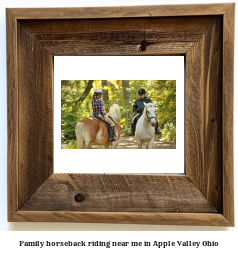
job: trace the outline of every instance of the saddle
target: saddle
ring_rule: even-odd
[[[101,119],[99,116],[93,115],[89,117],[89,118],[98,120],[102,123],[106,125],[108,134],[110,135],[110,124]],[[115,135],[114,133],[115,139],[117,137],[116,133]],[[110,116],[108,117],[112,120],[113,120]]]
[[[98,120],[107,126],[110,126],[110,124],[101,119],[99,116],[93,115],[88,118],[92,118]]]
[[[109,135],[110,128],[110,124],[101,119],[99,116],[93,115],[89,117],[89,118],[98,120],[102,123],[106,125],[108,133]]]

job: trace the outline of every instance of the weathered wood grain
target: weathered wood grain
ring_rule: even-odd
[[[17,19],[79,19],[88,19],[88,18],[92,19],[111,18],[146,17],[160,16],[161,17],[165,16],[169,17],[176,16],[188,16],[211,15],[221,15],[225,13],[233,5],[229,3],[224,3],[222,4],[202,4],[180,5],[160,5],[140,6],[132,6],[104,7],[100,7],[66,8],[10,8],[10,10]]]
[[[227,226],[225,227],[233,226],[226,219],[223,215],[219,214],[205,213],[173,213],[137,212],[86,212],[64,211],[18,211],[13,217],[12,221],[21,222],[68,222],[91,223],[112,223],[135,224],[141,224],[164,225],[186,225],[195,226],[193,225],[202,226]]]
[[[88,33],[125,31],[140,31],[149,30],[156,31],[163,34],[167,33],[170,34],[185,34],[188,36],[192,36],[198,34],[200,35],[205,33],[217,20],[220,17],[216,15],[215,16],[181,17],[172,17],[166,18],[162,17],[138,18],[130,18],[96,19],[77,19],[55,20],[46,20],[42,19],[38,20],[21,20],[20,22],[31,34],[35,36],[39,35],[44,36],[52,36],[59,35],[64,36],[84,33]],[[42,39],[39,36],[38,39]]]
[[[222,105],[222,127],[223,125],[222,134],[222,138],[223,154],[222,158],[223,168],[223,179],[222,177],[223,185],[223,213],[226,218],[234,225],[234,167],[233,154],[234,150],[233,145],[233,128],[234,120],[233,122],[234,94],[234,35],[235,13],[235,3],[228,11],[227,11],[223,17],[223,70]]]
[[[7,108],[8,112],[7,119],[8,128],[7,132],[8,136],[7,165],[8,169],[8,220],[10,220],[12,216],[18,209],[18,146],[18,71],[17,39],[17,21],[13,15],[7,10],[6,15],[7,49]]]
[[[78,42],[70,41],[63,41],[65,42],[57,41],[50,41],[46,42],[42,42],[42,45],[52,54],[56,56],[91,56],[108,55],[106,56],[114,55],[112,56],[121,55],[142,55],[140,56],[147,55],[182,55],[186,54],[186,52],[190,50],[194,43],[192,42],[177,42],[165,43],[167,42],[156,43],[147,47],[145,52],[140,50],[141,44],[137,42],[131,43],[127,43],[119,44],[118,42],[101,44],[101,43],[96,44],[90,43],[85,43],[83,44]]]
[[[140,51],[141,42],[145,40],[148,44],[146,51],[146,55],[159,55],[186,54],[188,51],[216,21],[219,18],[216,16],[209,16],[205,18],[201,17],[190,18],[192,17],[169,18],[143,18],[127,19],[77,20],[47,20],[21,21],[21,24],[33,35],[34,35],[51,54],[59,56],[64,55],[145,55],[145,52]]]
[[[40,35],[66,35],[75,34],[88,33],[118,31],[125,31],[132,30],[139,31],[147,29],[150,27],[150,18],[124,18],[122,19],[119,18],[115,19],[95,19],[97,20],[91,19],[81,19],[51,20],[21,20],[20,22],[33,36]]]
[[[138,223],[173,225],[211,225],[234,226],[233,159],[233,92],[234,20],[234,4],[216,4],[210,5],[142,6],[135,7],[32,9],[7,9],[7,17],[8,115],[8,221],[64,221],[87,222]],[[136,176],[112,175],[63,175],[53,174],[53,131],[53,55],[181,55],[186,55],[186,144],[185,148],[186,158],[186,176],[152,176],[140,175]],[[76,203],[73,198],[79,191],[86,196],[82,203]],[[140,44],[143,39],[147,45],[145,52],[140,50]]]
[[[64,211],[113,212],[125,211],[148,212],[173,212],[190,213],[194,212],[207,213],[215,213],[217,212],[205,197],[191,181],[185,176],[144,175],[116,175],[94,174],[54,174],[42,184],[39,188],[25,203],[20,210],[35,211]],[[74,198],[76,194],[82,194],[86,199],[82,202],[76,202]]]
[[[18,204],[20,207],[53,172],[53,58],[31,34],[22,26],[18,22],[18,87],[19,85],[18,100],[19,128],[18,131],[18,161],[19,165],[18,170]]]
[[[85,33],[63,34],[65,35],[59,34],[47,34],[35,35],[36,39],[43,43],[47,46],[47,42],[55,42],[53,41],[65,43],[72,41],[75,43],[78,42],[79,45],[83,43],[88,43],[97,45],[98,44],[110,44],[114,43],[121,44],[125,43],[140,44],[143,39],[150,43],[154,43],[167,42],[165,43],[174,42],[196,42],[202,37],[202,33],[192,34],[192,35],[184,33],[175,33],[171,32],[171,33],[166,32],[166,33],[159,32],[152,30],[146,30],[140,31],[134,30],[132,31],[129,30],[125,31],[113,31],[103,32]]]
[[[186,34],[187,36],[200,35],[201,38],[201,35],[207,32],[212,25],[216,22],[219,17],[220,16],[215,15],[213,16],[197,16],[175,17],[168,17],[164,18],[164,17],[155,18],[151,17],[150,20],[150,29],[162,34],[166,33],[170,34],[173,33],[177,35],[182,34]]]
[[[186,153],[186,174],[205,195],[211,203],[218,211],[222,212],[222,122],[222,103],[221,105],[222,92],[222,23],[220,18],[203,36],[186,55],[186,124],[186,143],[185,147]]]

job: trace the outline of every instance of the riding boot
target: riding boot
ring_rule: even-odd
[[[114,126],[110,126],[109,133],[109,140],[112,141],[116,141],[114,134]]]
[[[155,134],[162,134],[159,130],[158,120],[155,128]]]
[[[134,123],[131,123],[131,134],[130,132],[129,136],[134,136],[135,135],[134,128]]]

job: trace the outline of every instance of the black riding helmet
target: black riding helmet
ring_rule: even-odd
[[[138,92],[139,95],[142,95],[146,93],[144,89],[140,89]]]

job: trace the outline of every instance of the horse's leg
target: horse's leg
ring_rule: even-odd
[[[83,149],[84,147],[84,141],[82,135],[82,123],[78,123],[75,128],[75,131],[77,143],[77,149]]]
[[[147,143],[147,147],[145,148],[149,149],[152,149],[153,148],[154,138],[154,137],[148,142]]]
[[[86,143],[84,148],[87,149],[91,149],[92,142],[87,142],[89,143]]]
[[[84,144],[85,146],[84,141],[81,135],[79,134],[80,135],[76,135],[77,141],[77,149],[84,149]]]
[[[137,137],[137,141],[138,149],[142,149],[142,143]]]
[[[115,149],[116,149],[118,145],[119,141],[120,140],[115,140],[117,141],[112,142],[112,147],[110,148]]]

